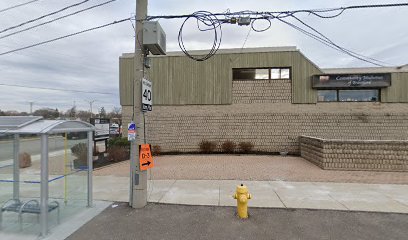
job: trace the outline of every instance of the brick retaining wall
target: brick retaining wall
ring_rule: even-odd
[[[334,140],[305,136],[300,136],[299,140],[301,156],[306,159],[317,165],[323,169],[338,170],[364,170],[387,171],[408,171],[408,141],[378,140]]]

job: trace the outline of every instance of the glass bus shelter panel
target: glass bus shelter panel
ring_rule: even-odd
[[[13,198],[13,171],[14,167],[13,162],[13,154],[14,150],[13,143],[14,136],[12,135],[1,134],[0,137],[0,207],[8,200]]]
[[[61,200],[66,206],[70,205],[71,206],[85,207],[87,203],[88,189],[87,182],[88,166],[87,156],[88,152],[88,145],[87,132],[79,132],[74,134],[80,137],[70,137],[70,133],[65,134],[51,135],[61,140],[64,147],[54,155],[50,155],[49,160],[49,199]]]

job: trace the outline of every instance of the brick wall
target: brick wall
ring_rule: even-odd
[[[233,104],[242,103],[246,104],[251,103],[291,103],[291,80],[249,80],[245,81],[233,81]]]
[[[221,143],[226,140],[232,140],[236,142],[248,141],[253,143],[257,151],[275,152],[286,151],[296,154],[300,153],[298,137],[302,135],[307,135],[321,138],[336,139],[390,140],[408,140],[408,104],[355,103],[330,103],[304,104],[277,103],[273,104],[245,104],[198,106],[153,106],[153,112],[146,114],[147,141],[154,145],[160,145],[163,151],[177,151],[186,152],[197,151],[200,140],[209,140]],[[124,118],[130,120],[131,112],[131,107],[124,107]]]
[[[317,138],[305,136],[301,136],[299,139],[301,156],[317,165],[323,169],[350,170],[365,170],[388,171],[408,171],[408,141],[382,140],[369,140],[365,141],[361,140],[334,140]]]
[[[296,154],[300,154],[298,137],[302,135],[331,139],[390,140],[408,140],[408,104],[400,103],[363,103],[346,102],[307,104],[291,104],[291,82],[286,80],[233,81],[233,105],[196,105],[174,106],[153,106],[153,112],[146,113],[146,133],[147,141],[153,145],[160,145],[163,152],[177,151],[186,152],[199,151],[199,143],[203,140],[216,141],[219,145],[228,139],[237,142],[252,142],[255,146],[255,150],[266,152],[277,152],[286,151]],[[123,106],[123,116],[125,125],[131,121],[131,106]]]

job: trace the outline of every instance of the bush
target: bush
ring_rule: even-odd
[[[153,145],[151,151],[152,151],[152,155],[155,156],[157,156],[161,154],[161,147],[158,145]]]
[[[214,152],[217,146],[218,145],[214,142],[204,140],[202,141],[201,141],[199,145],[200,151],[202,153],[210,153]]]
[[[130,159],[130,153],[129,148],[121,146],[110,146],[107,151],[107,159],[110,161],[117,162]]]
[[[88,148],[86,143],[79,143],[75,145],[71,148],[72,155],[73,154],[78,160],[82,161],[86,161],[85,162],[87,161]]]
[[[248,153],[252,152],[252,151],[254,147],[254,145],[250,142],[240,142],[239,144],[239,148],[242,153]]]
[[[109,139],[108,144],[108,148],[111,147],[116,146],[125,147],[129,148],[130,147],[130,143],[127,138],[115,137],[117,138],[113,138]]]
[[[116,162],[130,159],[130,143],[127,138],[115,137],[117,138],[110,138],[108,142],[107,157],[109,161],[112,161]]]
[[[223,152],[226,153],[234,153],[236,146],[236,144],[234,142],[230,141],[225,141],[221,146]]]

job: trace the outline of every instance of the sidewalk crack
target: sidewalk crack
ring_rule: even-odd
[[[170,190],[176,182],[178,180],[174,180],[174,181],[167,190],[166,192],[165,190],[165,192],[158,201],[157,203],[160,203],[164,197],[168,192],[169,190],[170,192]]]
[[[334,198],[334,197],[329,194],[327,195],[336,202],[343,206],[344,207],[348,210],[350,210],[347,206],[338,200]]]

